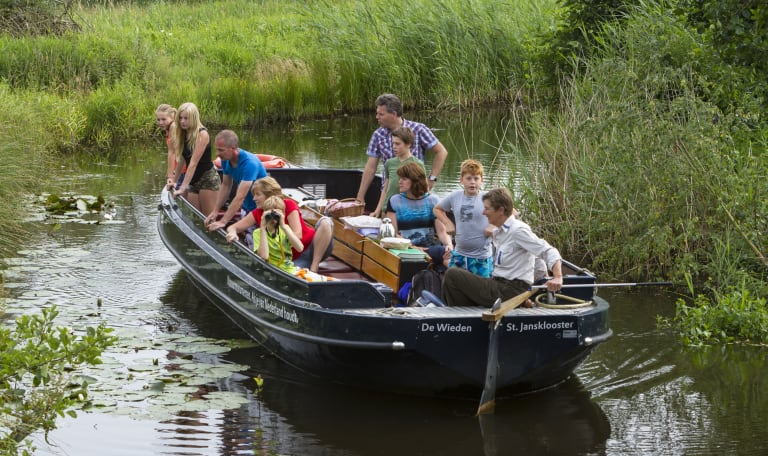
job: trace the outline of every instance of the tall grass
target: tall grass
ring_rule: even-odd
[[[25,238],[23,227],[25,197],[32,191],[51,167],[51,162],[47,154],[51,147],[49,131],[59,129],[62,125],[48,124],[48,115],[52,112],[61,112],[67,106],[54,96],[43,96],[29,92],[20,93],[11,91],[7,84],[0,82],[0,136],[3,142],[0,152],[0,182],[0,211],[6,215],[3,219],[3,228],[0,232],[0,258],[5,258],[16,253],[18,246],[23,244]]]
[[[0,74],[13,88],[27,88],[48,90],[65,94],[76,92],[86,92],[102,86],[111,84],[126,76],[144,78],[148,59],[146,54],[121,42],[117,42],[112,38],[97,34],[70,32],[62,37],[48,36],[13,38],[4,35],[0,37],[0,45],[6,52],[0,53]]]
[[[706,49],[671,15],[648,9],[636,13],[621,30],[607,26],[605,43],[590,61],[582,62],[585,69],[561,87],[563,104],[558,112],[541,111],[518,124],[526,147],[542,166],[535,170],[531,186],[521,189],[523,205],[535,214],[539,231],[597,269],[630,279],[651,279],[670,277],[682,283],[688,276],[711,293],[734,289],[756,296],[765,295],[768,266],[765,257],[768,222],[768,185],[765,178],[768,161],[764,142],[754,142],[756,132],[748,130],[748,117],[738,110],[724,112],[702,97],[703,75],[694,68]]]
[[[444,105],[465,105],[503,100],[513,95],[524,85],[526,70],[531,58],[527,41],[550,25],[554,3],[523,0],[515,2],[461,1],[441,0],[404,2],[349,2],[342,8],[332,8],[331,2],[325,1],[311,6],[311,24],[321,45],[328,49],[327,56],[337,62],[339,98],[344,106],[368,106],[372,93],[397,92],[416,107],[438,107]]]
[[[409,2],[374,0],[367,2],[322,0],[306,2],[224,0],[212,2],[130,2],[78,10],[84,31],[63,36],[13,39],[0,36],[2,46],[13,51],[0,54],[0,74],[13,88],[54,91],[77,101],[86,113],[86,124],[76,139],[83,143],[100,145],[144,135],[152,124],[151,108],[164,101],[177,105],[191,100],[200,106],[206,124],[234,127],[251,126],[274,121],[369,110],[376,96],[384,92],[399,93],[408,107],[431,108],[496,102],[517,96],[529,75],[533,37],[552,26],[555,1],[518,0],[509,2],[486,0],[416,0]]]

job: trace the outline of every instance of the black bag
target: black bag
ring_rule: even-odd
[[[442,281],[443,275],[431,266],[418,272],[412,277],[411,283],[411,287],[408,294],[408,300],[407,304],[410,306],[417,305],[416,300],[422,296],[422,291],[426,290],[434,295],[441,300],[443,299],[442,292]]]

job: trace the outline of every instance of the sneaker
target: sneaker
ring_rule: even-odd
[[[431,303],[438,307],[445,307],[445,304],[442,300],[432,293],[426,290],[422,290],[422,296],[418,299],[423,299],[423,301],[427,303]]]

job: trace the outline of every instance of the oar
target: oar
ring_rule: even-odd
[[[638,282],[634,283],[604,283],[582,284],[565,284],[560,287],[562,288],[594,287],[622,287],[645,286],[671,286],[674,284],[671,282]],[[546,285],[535,285],[530,287],[532,289],[542,289],[546,288]]]
[[[482,317],[482,321],[490,321],[494,322],[500,320],[508,311],[512,310],[522,304],[534,294],[538,291],[534,289],[531,289],[521,294],[511,298],[503,302],[499,303],[500,299],[496,302],[492,308],[488,311],[483,312]]]
[[[498,370],[498,344],[499,332],[497,329],[504,314],[520,305],[536,293],[536,290],[530,290],[503,302],[498,298],[489,312],[484,312],[482,317],[484,321],[490,321],[489,328],[489,339],[485,382],[478,409],[476,415],[495,413],[495,403],[496,385]]]

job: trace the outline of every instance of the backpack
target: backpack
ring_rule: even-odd
[[[431,266],[426,269],[417,272],[412,278],[411,283],[411,287],[408,293],[407,305],[411,306],[416,305],[416,300],[422,296],[422,291],[426,290],[434,295],[441,300],[443,299],[442,292],[442,282],[443,274],[434,269]]]

